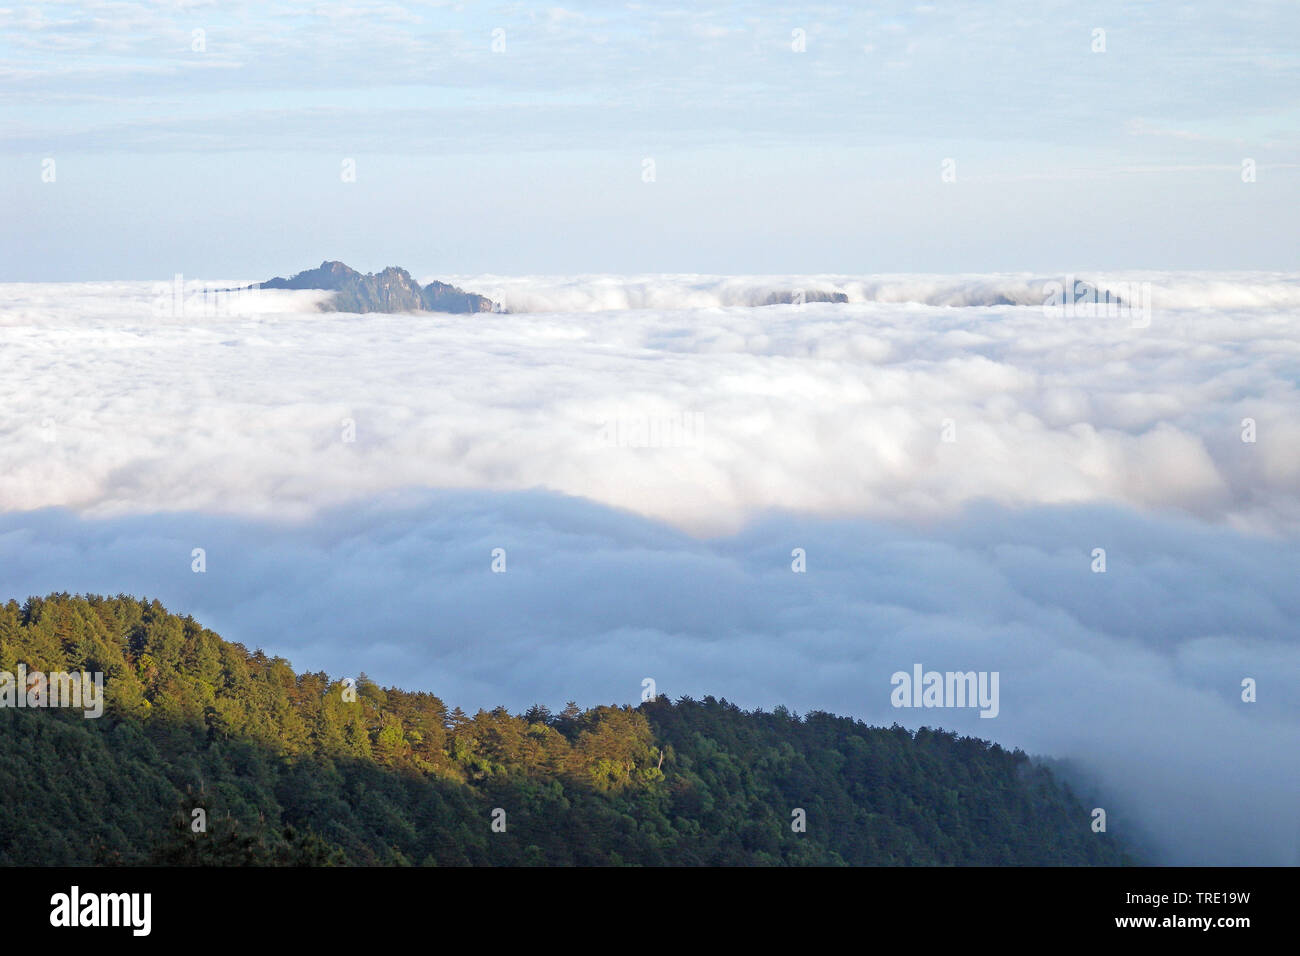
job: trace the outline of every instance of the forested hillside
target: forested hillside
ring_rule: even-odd
[[[1130,861],[1111,835],[1091,833],[1088,812],[1052,775],[1021,753],[949,733],[875,728],[830,714],[750,713],[711,697],[552,713],[542,706],[517,716],[500,709],[468,715],[430,693],[383,688],[361,677],[353,693],[323,673],[295,674],[288,662],[223,640],[191,618],[170,614],[155,601],[60,594],[0,605],[0,670],[97,671],[106,674],[104,717],[86,720],[78,710],[0,708],[0,864],[97,863],[499,865],[568,864],[1120,864]],[[206,811],[206,832],[192,831],[195,808]],[[798,808],[806,815],[806,832],[791,830]]]

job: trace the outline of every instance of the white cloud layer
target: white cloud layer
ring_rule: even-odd
[[[361,495],[414,486],[552,490],[623,508],[703,534],[736,530],[755,514],[778,508],[828,515],[931,519],[984,499],[1012,506],[1100,502],[1178,511],[1256,531],[1300,531],[1300,278],[1294,275],[1163,275],[1155,277],[1149,327],[1136,328],[1125,318],[1062,317],[1029,305],[953,306],[945,303],[1041,302],[1044,279],[1027,276],[530,279],[456,278],[531,314],[464,316],[329,315],[311,311],[316,293],[263,293],[230,316],[192,296],[180,315],[154,283],[0,284],[0,345],[12,374],[0,381],[0,509],[64,505],[101,514],[179,509],[301,516]],[[849,305],[742,307],[790,289],[845,291]],[[1253,419],[1256,442],[1242,442],[1244,419]],[[345,419],[355,422],[355,442],[344,442]]]

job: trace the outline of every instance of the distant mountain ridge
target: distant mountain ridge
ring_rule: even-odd
[[[318,268],[302,271],[289,278],[276,277],[252,287],[266,289],[319,289],[336,292],[332,306],[337,311],[362,313],[377,312],[387,313],[421,311],[460,313],[475,313],[499,311],[499,306],[489,298],[437,281],[421,286],[402,268],[391,266],[378,273],[361,273],[340,261],[325,260]]]
[[[361,273],[338,260],[324,260],[319,267],[302,271],[289,278],[278,277],[246,287],[250,289],[322,290],[334,292],[332,300],[321,307],[327,310],[358,313],[393,313],[427,311],[464,314],[487,312],[508,312],[504,305],[484,296],[438,281],[421,286],[402,267],[390,266],[378,273]],[[813,303],[848,303],[848,295],[840,291],[778,289],[749,304],[761,306]]]
[[[846,293],[835,291],[803,290],[796,291],[778,291],[770,293],[761,305],[820,303],[848,303],[848,297]]]

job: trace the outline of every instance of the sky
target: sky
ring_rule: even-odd
[[[815,5],[495,4],[117,2],[19,4],[0,11],[0,282],[284,275],[335,257],[367,271],[398,263],[418,273],[846,273],[1120,269],[1282,269],[1292,265],[1300,168],[1300,9],[1290,3],[1047,3]]]

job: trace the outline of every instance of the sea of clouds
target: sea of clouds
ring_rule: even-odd
[[[1126,318],[1064,318],[1037,307],[938,305],[958,294],[957,279],[803,280],[799,288],[874,288],[875,301],[759,307],[707,303],[761,298],[800,279],[665,279],[663,295],[647,292],[648,278],[606,279],[592,290],[575,280],[538,281],[536,292],[512,291],[513,283],[465,282],[512,307],[570,299],[567,310],[471,316],[321,314],[318,292],[263,292],[238,300],[239,315],[154,283],[0,284],[0,329],[9,375],[0,380],[0,506],[11,510],[64,505],[99,514],[158,509],[206,509],[300,517],[358,496],[409,486],[554,490],[660,519],[697,534],[734,531],[767,509],[914,520],[942,518],[979,499],[1015,506],[1100,502],[1182,513],[1256,532],[1300,531],[1299,281],[1250,276],[1235,290],[1228,278],[1166,276],[1154,292],[1149,326],[1137,328]],[[1028,296],[1031,279],[970,279],[966,300]],[[1242,442],[1246,419],[1254,423],[1256,442]]]
[[[262,292],[231,305],[200,293],[238,282],[0,284],[0,350],[10,374],[0,380],[0,595],[19,597],[56,590],[146,594],[238,641],[289,657],[295,665],[430,690],[465,708],[637,701],[646,676],[663,692],[853,714],[873,722],[940,725],[1073,762],[1093,781],[1116,830],[1137,835],[1170,863],[1297,863],[1296,795],[1300,786],[1300,278],[1295,275],[1152,275],[1150,321],[1062,315],[1040,307],[1047,276],[453,278],[504,303],[511,314],[357,316],[317,311],[319,292]],[[889,675],[912,667],[1001,672],[1001,712],[893,709]],[[845,291],[849,303],[754,307],[776,291]],[[1241,702],[1241,680],[1258,680],[1258,702]],[[507,572],[492,573],[494,548],[505,549]],[[192,572],[193,548],[204,548],[206,572]],[[791,571],[793,549],[806,553],[807,572]]]

